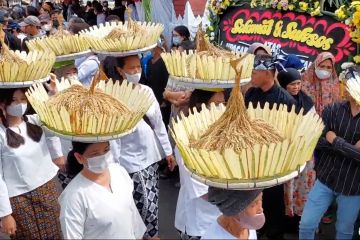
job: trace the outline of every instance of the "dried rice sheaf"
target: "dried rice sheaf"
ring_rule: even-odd
[[[132,114],[128,107],[111,96],[106,94],[99,90],[97,90],[92,94],[89,93],[89,89],[83,86],[77,85],[72,85],[72,86],[60,93],[53,95],[47,103],[49,107],[55,107],[56,111],[61,111],[62,106],[70,112],[79,112],[81,115],[85,113],[89,116],[98,116],[102,114],[110,115],[115,112],[122,114]]]
[[[226,149],[230,148],[239,153],[244,149],[251,148],[257,144],[263,145],[280,142],[284,139],[278,130],[263,120],[259,119],[251,120],[247,113],[243,97],[240,88],[240,84],[241,68],[236,77],[236,85],[231,94],[226,110],[222,116],[208,128],[208,130],[197,140],[192,141],[191,146],[200,149],[224,151]],[[232,62],[232,66],[235,68],[237,64],[238,60]]]

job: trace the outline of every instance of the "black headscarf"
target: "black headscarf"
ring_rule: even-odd
[[[299,80],[301,80],[301,76],[298,70],[297,70],[293,68],[287,68],[277,74],[277,78],[279,82],[280,86],[286,90],[287,85],[294,81]],[[301,90],[300,91],[297,95],[292,95],[296,101],[297,103],[297,109],[299,109],[303,108],[304,110],[304,114],[306,114],[314,105],[313,100]]]
[[[231,216],[236,215],[246,209],[259,195],[263,190],[230,190],[217,188],[213,187],[209,187],[208,194],[208,199],[210,203],[217,206],[222,213],[227,216]]]

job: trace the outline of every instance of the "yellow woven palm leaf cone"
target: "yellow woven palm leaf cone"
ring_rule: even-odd
[[[179,58],[179,51],[174,51],[170,53],[163,53],[162,56],[170,75],[181,78],[190,78],[204,81],[204,83],[208,83],[213,80],[229,81],[229,80],[233,81],[235,77],[235,72],[229,62],[239,57],[239,55],[223,49],[212,44],[206,37],[201,25],[200,23],[199,29],[196,35],[196,51],[190,51],[187,53],[181,53],[187,57]],[[244,67],[241,75],[241,79],[246,79],[250,77],[254,59],[254,55],[248,53],[245,58],[242,58]]]
[[[84,38],[76,34],[74,35],[64,29],[63,25],[64,19],[61,14],[58,19],[59,23],[59,26],[57,31],[49,36],[44,37],[28,41],[26,44],[30,50],[40,50],[44,51],[45,50],[54,52],[56,56],[58,56],[76,53],[82,52],[89,49],[89,45]]]
[[[99,26],[90,28],[89,30],[81,31],[80,36],[84,37],[88,42],[92,48],[98,51],[117,52],[121,52],[140,49],[147,47],[153,46],[160,37],[161,34],[164,29],[163,25],[159,24],[148,24],[134,21],[131,17],[132,13],[132,8],[127,8],[126,12],[129,16],[129,20],[124,23],[121,22],[117,23],[106,23]]]

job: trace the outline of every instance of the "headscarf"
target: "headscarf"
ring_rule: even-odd
[[[277,77],[277,78],[279,82],[280,86],[286,90],[287,89],[287,85],[294,81],[302,79],[300,74],[299,71],[293,68],[286,68],[285,70],[280,72]],[[297,103],[296,105],[298,110],[299,109],[303,108],[304,110],[304,114],[305,114],[312,108],[313,108],[314,104],[311,98],[302,91],[300,90],[298,94],[296,95],[292,95],[295,99]]]
[[[208,201],[214,205],[216,205],[222,213],[227,216],[233,216],[238,214],[247,208],[257,197],[263,190],[231,190],[209,187],[208,194]]]
[[[315,104],[315,108],[317,113],[321,115],[322,112],[325,106],[336,101],[340,100],[340,85],[338,77],[334,66],[335,62],[334,56],[329,52],[321,52],[315,60],[313,64],[306,70],[302,76],[303,84],[303,90],[311,97]],[[328,59],[332,61],[333,65],[332,73],[329,79],[323,80],[318,79],[315,73],[315,68],[322,62]]]
[[[287,85],[294,81],[299,80],[301,80],[301,76],[298,70],[297,70],[293,68],[286,68],[286,69],[280,72],[279,73],[277,76],[278,81],[281,87],[285,89],[286,89]]]
[[[299,71],[304,69],[304,65],[301,61],[299,57],[294,54],[289,54],[282,60],[280,60],[280,64],[277,67],[278,72],[282,71],[285,68],[293,68],[299,70]]]

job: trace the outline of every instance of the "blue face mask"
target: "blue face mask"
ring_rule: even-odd
[[[152,51],[148,51],[144,53],[143,54],[143,58],[152,58],[153,56],[153,52]]]
[[[173,36],[172,41],[175,46],[179,46],[181,44],[182,40],[180,36]]]

